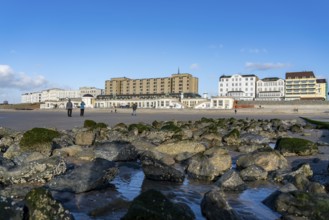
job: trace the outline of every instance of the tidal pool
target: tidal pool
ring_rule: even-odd
[[[57,192],[52,192],[55,198],[62,202],[63,206],[71,211],[76,220],[110,220],[119,219],[127,212],[130,202],[143,191],[150,189],[155,189],[160,191],[174,202],[182,202],[191,207],[197,219],[205,219],[202,214],[200,204],[205,193],[215,187],[214,183],[193,180],[188,178],[181,184],[148,180],[144,178],[144,174],[139,164],[135,163],[126,162],[124,163],[119,163],[119,168],[120,172],[115,179],[111,182],[111,186],[105,189],[78,194]],[[227,199],[230,205],[245,219],[270,219],[277,219],[281,216],[261,203],[261,202],[277,188],[265,181],[249,183],[248,189],[239,193],[225,193]]]

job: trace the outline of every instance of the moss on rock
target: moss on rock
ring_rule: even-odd
[[[303,119],[307,122],[311,124],[312,124],[316,125],[317,129],[329,129],[329,122],[318,121],[307,118],[301,117]]]
[[[201,123],[214,123],[215,121],[216,120],[212,118],[208,118],[202,117],[200,120]]]
[[[324,194],[313,194],[309,192],[299,191],[291,191],[293,192],[284,193],[280,194],[277,198],[275,207],[277,211],[285,215],[293,215],[302,217],[306,217],[308,219],[314,219],[325,220],[329,219],[329,199],[328,195]]]
[[[298,155],[302,156],[311,155],[318,153],[318,148],[316,144],[311,141],[305,139],[297,138],[279,138],[276,143],[275,150],[277,150],[281,153],[286,156],[293,155]]]
[[[174,124],[176,123],[169,121],[171,122],[167,122],[163,125],[165,126],[162,126],[160,130],[163,131],[174,132],[176,133],[181,131],[181,128],[176,125]]]
[[[151,130],[149,126],[141,123],[137,123],[139,124],[130,124],[128,127],[128,131],[133,131],[131,130],[137,129],[138,131],[138,133],[142,133],[146,131],[150,131]]]
[[[95,121],[91,120],[85,120],[84,123],[84,128],[94,128],[95,127],[97,123]]]
[[[102,122],[98,123],[92,120],[85,120],[84,123],[84,128],[96,129],[99,128],[107,128],[107,125],[106,124]]]
[[[21,150],[26,151],[35,151],[43,153],[44,151],[48,151],[50,146],[51,149],[52,140],[60,136],[60,134],[58,131],[46,129],[44,128],[34,128],[24,133],[22,138],[20,142],[20,146]]]
[[[72,215],[66,210],[63,207],[60,203],[53,199],[52,195],[51,195],[50,191],[47,190],[43,188],[37,188],[32,190],[26,195],[25,199],[25,203],[28,210],[28,219],[33,220],[54,220],[56,219],[69,220],[73,219]]]

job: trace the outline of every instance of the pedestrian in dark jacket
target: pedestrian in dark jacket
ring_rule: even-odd
[[[71,100],[70,98],[66,104],[66,106],[68,117],[72,117],[72,116],[73,102],[72,104]]]
[[[133,113],[132,111],[132,116],[136,116],[137,114],[136,113],[137,107],[137,103],[135,103],[132,105]]]

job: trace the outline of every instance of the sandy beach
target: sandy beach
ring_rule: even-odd
[[[36,127],[64,129],[71,129],[75,127],[82,127],[85,120],[87,119],[105,123],[111,126],[120,123],[124,123],[129,124],[142,122],[147,123],[151,123],[155,120],[161,121],[174,120],[188,121],[191,120],[198,120],[203,117],[214,118],[228,118],[232,117],[240,119],[252,118],[257,119],[271,119],[275,118],[284,119],[295,119],[300,120],[300,116],[322,121],[329,121],[329,113],[321,111],[322,112],[298,111],[300,112],[286,111],[284,109],[278,110],[266,108],[268,109],[239,109],[235,115],[234,110],[205,110],[175,109],[137,109],[137,116],[131,116],[132,109],[118,109],[117,113],[108,109],[86,109],[84,118],[79,116],[79,109],[74,109],[72,118],[67,117],[66,110],[62,109],[54,110],[0,110],[0,126],[22,131]]]

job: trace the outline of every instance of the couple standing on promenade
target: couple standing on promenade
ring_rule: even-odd
[[[71,100],[70,98],[66,104],[66,106],[68,117],[72,117],[73,102],[72,104]],[[81,101],[80,106],[80,115],[81,117],[85,115],[84,114],[85,105],[84,101]]]

